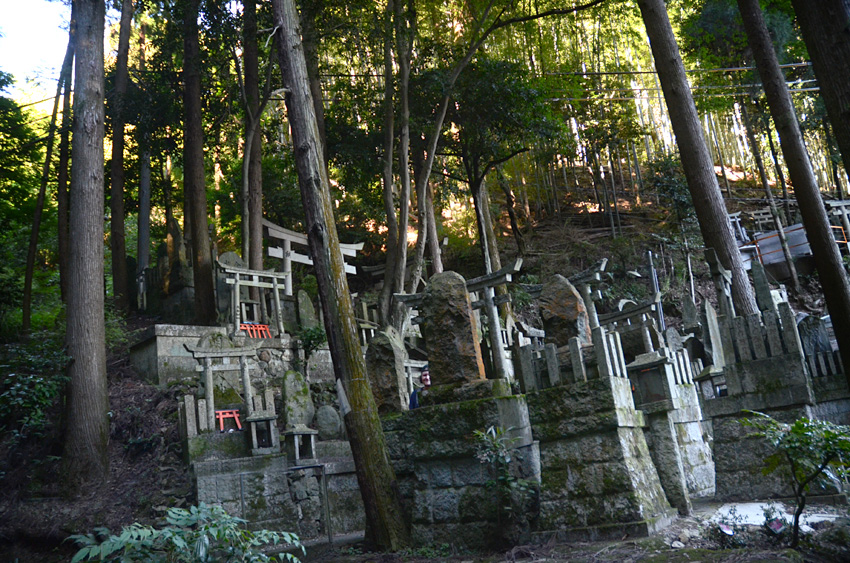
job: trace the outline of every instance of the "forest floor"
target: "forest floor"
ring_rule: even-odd
[[[109,477],[106,484],[72,499],[66,498],[59,484],[61,439],[56,426],[38,439],[12,447],[8,435],[0,440],[0,563],[69,561],[76,549],[66,537],[105,527],[114,533],[133,522],[152,524],[160,523],[168,507],[185,507],[193,502],[189,471],[181,459],[175,404],[180,389],[161,390],[144,382],[130,365],[126,348],[108,359],[109,395],[112,421],[109,445]],[[850,561],[850,520],[840,518],[837,524],[824,524],[806,539],[800,551],[789,550],[757,527],[740,527],[734,540],[717,533],[717,526],[708,522],[712,505],[699,505],[693,516],[678,519],[672,526],[649,538],[623,537],[620,541],[560,543],[533,546],[521,545],[490,554],[457,553],[447,544],[392,554],[369,553],[356,538],[344,544],[311,546],[306,561],[359,563],[374,562],[386,563],[434,561],[475,562],[518,561],[672,561],[677,562]],[[529,238],[528,263],[539,277],[556,271],[568,275],[587,267],[604,255],[612,258],[610,279],[615,290],[639,298],[642,290],[628,274],[645,262],[647,239],[657,250],[659,238],[647,235],[643,221],[653,221],[652,217],[623,217],[624,236],[616,239],[600,235],[606,225],[588,225],[563,217],[541,224]],[[662,273],[677,283],[661,282],[672,297],[664,302],[669,316],[677,317],[677,292],[684,292],[682,260],[672,257],[678,251],[671,242],[669,253],[657,265]],[[798,307],[817,313],[823,302],[816,279],[808,278]],[[695,259],[696,288],[705,297],[713,293],[700,259]],[[134,316],[127,321],[130,334],[157,321],[151,318]],[[847,517],[847,506],[820,508]],[[60,419],[58,408],[50,415]]]

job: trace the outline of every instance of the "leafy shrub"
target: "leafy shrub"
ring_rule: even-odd
[[[846,478],[850,464],[850,426],[843,426],[824,421],[801,418],[791,424],[782,423],[763,413],[750,412],[751,418],[741,420],[742,424],[756,428],[755,435],[765,438],[776,451],[766,459],[765,475],[781,469],[788,478],[795,499],[796,507],[793,520],[791,540],[791,547],[796,548],[799,543],[800,517],[806,506],[808,492],[813,484],[826,479],[838,480]]]
[[[73,535],[69,538],[82,546],[73,558],[72,563],[83,561],[110,561],[133,562],[139,561],[200,563],[205,562],[256,562],[277,561],[277,557],[266,555],[262,550],[264,546],[274,545],[289,546],[305,551],[296,534],[263,530],[253,532],[244,528],[244,520],[231,516],[220,507],[201,503],[188,509],[170,508],[167,512],[166,521],[168,525],[160,529],[135,523],[125,527],[119,535],[110,535],[106,540],[98,541],[95,534]],[[291,554],[282,554],[282,560],[298,562],[298,558]],[[100,535],[110,534],[108,530],[101,528],[94,530]]]
[[[63,371],[69,360],[55,334],[36,334],[26,343],[6,346],[0,359],[0,371],[3,375],[0,385],[0,431],[11,432],[17,442],[31,435],[38,435],[47,423],[46,412],[53,404],[68,380]]]
[[[477,443],[476,458],[490,473],[491,479],[486,485],[495,489],[499,500],[498,513],[502,537],[514,544],[527,540],[532,526],[530,515],[536,513],[537,488],[535,483],[517,476],[517,462],[521,461],[521,454],[514,445],[519,439],[507,435],[512,428],[505,429],[492,426],[484,431],[474,430],[474,438]]]

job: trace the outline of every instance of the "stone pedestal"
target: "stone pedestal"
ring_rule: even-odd
[[[544,542],[554,537],[559,541],[619,539],[624,535],[645,536],[667,527],[676,513],[669,505],[648,449],[643,430],[646,423],[642,412],[634,409],[629,378],[608,374],[592,379],[531,393],[527,397],[534,436],[540,443],[542,481],[536,541]]]
[[[415,546],[450,544],[460,549],[502,548],[507,540],[514,541],[530,531],[530,521],[536,513],[533,486],[540,478],[538,448],[532,438],[525,397],[506,394],[486,396],[485,389],[500,394],[510,388],[495,381],[493,386],[471,384],[466,392],[481,394],[480,398],[425,406],[382,419],[389,455],[395,470],[411,523],[411,537]],[[501,494],[493,465],[480,461],[476,455],[478,444],[475,439],[475,431],[485,432],[490,427],[504,429],[503,441],[513,453],[512,474],[516,479],[524,479],[532,485],[528,497],[511,499]],[[454,396],[456,389],[437,390],[433,398]],[[516,508],[516,519],[510,520],[506,505]]]

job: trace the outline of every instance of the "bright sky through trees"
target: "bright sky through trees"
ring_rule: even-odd
[[[56,83],[68,40],[67,27],[71,8],[58,1],[50,2],[46,0],[0,0],[0,11],[3,15],[0,25],[0,69],[13,75],[16,82],[13,92],[14,97],[20,99],[25,97],[34,100],[55,95]],[[27,84],[27,80],[34,80],[33,84]]]

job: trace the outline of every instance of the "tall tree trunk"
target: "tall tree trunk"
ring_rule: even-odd
[[[398,484],[388,458],[384,436],[377,410],[368,382],[364,360],[354,319],[354,312],[341,255],[330,196],[330,187],[321,147],[303,51],[297,27],[298,20],[293,0],[273,0],[275,26],[279,31],[278,52],[285,85],[289,87],[286,102],[291,127],[299,182],[306,219],[307,233],[316,274],[327,335],[336,377],[342,385],[351,408],[344,418],[347,428],[367,521],[367,539],[380,550],[396,551],[409,543],[409,532],[402,507]]]
[[[397,242],[395,266],[392,276],[394,291],[405,292],[405,278],[408,246],[407,235],[409,220],[409,209],[411,194],[411,178],[409,161],[410,145],[410,120],[409,97],[410,62],[412,53],[415,29],[415,15],[410,11],[405,11],[403,2],[399,1],[394,4],[394,16],[399,83],[399,144],[398,148],[399,174],[399,215],[398,219],[399,237]],[[400,306],[390,309],[391,324],[401,332],[403,325],[406,320],[407,311],[405,307]]]
[[[263,197],[261,152],[262,148],[260,87],[259,64],[259,52],[257,24],[256,0],[244,0],[243,4],[244,10],[244,40],[245,50],[244,57],[245,65],[244,78],[247,108],[246,125],[246,154],[245,162],[248,166],[247,210],[249,219],[248,224],[248,243],[246,262],[252,270],[263,270],[262,222],[263,212],[262,205]],[[252,138],[249,148],[247,141],[249,134]]]
[[[380,323],[384,326],[390,324],[390,307],[393,291],[393,274],[397,257],[399,230],[395,204],[395,186],[393,172],[395,131],[394,132],[394,83],[393,74],[394,0],[387,0],[384,21],[384,55],[383,146],[382,191],[388,231],[387,235],[384,283],[379,297],[378,310]]]
[[[714,172],[713,164],[709,155],[678,48],[668,17],[664,0],[637,0],[642,14],[671,121],[678,145],[681,159],[703,238],[706,246],[714,249],[724,267],[732,272],[732,295],[734,304],[740,316],[758,312],[754,293],[741,259]]]
[[[104,77],[103,56],[104,4],[103,0],[76,0],[75,4],[76,36],[74,123],[70,209],[70,248],[66,343],[68,354],[72,359],[68,369],[70,379],[67,390],[66,419],[62,475],[68,490],[73,494],[85,485],[102,483],[108,476],[107,448],[109,428],[105,351],[102,212],[104,197]]]
[[[314,105],[317,125],[321,140],[324,158],[327,159],[326,142],[326,134],[322,88],[319,70],[319,36],[316,26],[316,17],[324,8],[324,0],[305,0],[301,2],[302,8],[300,16],[302,43],[307,66],[307,70],[310,81],[310,87]]]
[[[27,256],[24,287],[22,299],[22,334],[26,336],[30,332],[31,318],[32,287],[40,226],[52,158],[58,109],[63,87],[69,88],[71,67],[74,57],[73,37],[70,36],[57,86],[48,134],[45,160],[43,166],[40,187],[37,198]]]
[[[137,140],[140,150],[139,214],[138,218],[137,277],[143,275],[150,263],[150,222],[151,200],[151,187],[150,136],[147,131],[140,131]],[[142,23],[140,27],[139,40],[139,49],[140,53],[139,68],[143,76],[146,69],[146,24]]]
[[[200,0],[185,0],[184,32],[184,199],[187,205],[184,215],[188,219],[191,236],[195,302],[195,314],[196,322],[202,325],[212,325],[216,320],[216,311],[213,282],[212,262],[207,223],[207,203],[205,186],[201,97],[200,54],[198,20]]]
[[[126,253],[126,244],[124,214],[124,148],[125,144],[124,135],[124,109],[129,77],[128,63],[130,27],[133,11],[133,0],[123,0],[119,31],[115,84],[113,98],[113,127],[111,173],[110,208],[111,213],[110,226],[110,245],[112,257],[112,269],[114,302],[118,311],[126,311],[128,307],[129,292]]]
[[[820,88],[842,157],[845,169],[850,178],[850,0],[818,0],[814,2],[803,0],[792,0],[796,15]]]
[[[815,179],[790,96],[771,41],[758,0],[737,0],[748,39],[765,91],[770,109],[780,140],[780,144],[799,206],[808,240],[811,246],[829,312],[838,322],[833,323],[835,334],[843,364],[850,367],[850,325],[840,320],[850,318],[850,287],[838,248],[835,242]],[[845,374],[850,382],[850,369],[845,369]]]

